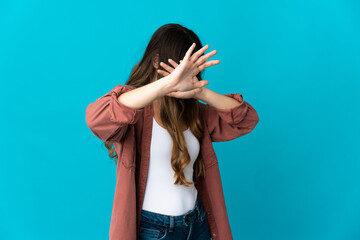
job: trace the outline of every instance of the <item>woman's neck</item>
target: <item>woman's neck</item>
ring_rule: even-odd
[[[164,126],[161,121],[160,112],[160,101],[154,100],[153,103],[153,116],[158,124],[162,127],[164,128]],[[187,127],[185,123],[181,124],[182,128],[182,131],[184,131],[188,129],[188,125]]]

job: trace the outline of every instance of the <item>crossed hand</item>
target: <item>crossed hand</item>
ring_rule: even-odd
[[[159,69],[158,68],[157,72],[165,77],[169,75],[171,84],[175,87],[176,91],[166,94],[166,96],[180,98],[197,98],[202,92],[204,88],[203,87],[210,83],[206,80],[199,80],[196,76],[199,72],[211,66],[219,64],[221,62],[218,60],[213,60],[205,62],[206,60],[215,55],[218,51],[214,50],[202,56],[201,56],[210,46],[206,45],[193,54],[191,55],[192,52],[195,47],[195,43],[193,43],[188,50],[182,60],[180,60],[180,65],[171,59],[168,60],[172,67],[162,62],[159,63],[166,71]]]

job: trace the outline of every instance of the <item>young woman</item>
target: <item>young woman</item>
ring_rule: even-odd
[[[134,67],[128,80],[125,85],[117,85],[109,92],[88,105],[86,112],[86,123],[94,134],[104,142],[109,151],[109,155],[117,160],[117,179],[109,234],[110,240],[129,239],[191,239],[198,240],[209,239],[230,240],[232,236],[226,209],[217,159],[211,143],[217,141],[228,141],[251,132],[259,120],[255,109],[245,101],[239,93],[222,95],[204,87],[210,82],[201,78],[202,70],[219,63],[219,59],[206,61],[216,54],[216,49],[204,55],[209,45],[203,47],[197,35],[192,31],[178,24],[166,24],[158,29],[153,35],[140,62]],[[205,101],[205,105],[197,100]]]

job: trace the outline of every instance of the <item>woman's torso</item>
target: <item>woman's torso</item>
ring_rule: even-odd
[[[197,191],[195,184],[188,187],[178,184],[174,185],[175,179],[171,163],[171,155],[173,143],[170,135],[161,122],[158,109],[154,105],[154,112],[152,120],[153,124],[151,140],[151,146],[148,175],[145,190],[144,200],[142,209],[160,214],[176,216],[181,215],[192,209],[196,203]],[[191,160],[191,162],[183,169],[186,180],[193,183],[193,166],[201,148],[197,139],[192,133],[189,127],[188,128],[184,123],[182,129]],[[182,153],[180,150],[180,157]]]

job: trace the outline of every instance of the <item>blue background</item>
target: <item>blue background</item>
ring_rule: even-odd
[[[220,166],[225,197],[234,239],[251,240],[360,240],[360,162],[359,149],[360,2],[356,0],[234,1],[219,2],[171,1],[126,2],[114,1],[31,1],[1,0],[0,5],[0,102],[1,106],[0,217],[0,239],[8,240],[23,239],[31,240],[54,239],[107,239],[115,186],[115,164],[111,162],[101,141],[92,135],[85,122],[85,110],[88,104],[109,91],[116,85],[125,83],[133,66],[139,61],[152,34],[160,26],[167,23],[178,23],[195,31],[204,45],[209,44],[208,52],[215,49],[219,52],[211,59],[219,59],[221,63],[205,70],[204,78],[210,82],[208,88],[223,94],[238,92],[257,110],[260,120],[256,128],[249,134],[229,142],[214,143]]]

